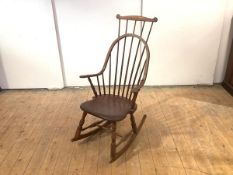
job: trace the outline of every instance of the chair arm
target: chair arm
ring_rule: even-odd
[[[102,72],[101,72],[94,74],[80,75],[80,78],[88,78],[101,75]]]
[[[80,78],[88,78],[88,80],[91,86],[93,92],[96,98],[97,95],[97,92],[92,82],[91,77],[97,77],[97,81],[98,80],[98,76],[102,74],[101,73],[100,71],[99,73],[95,74],[81,75]],[[99,85],[99,80],[98,82],[98,87]]]
[[[131,91],[133,93],[138,93],[140,91],[141,87],[142,86],[136,85],[138,86],[133,87]]]
[[[145,82],[145,79],[142,79],[139,85],[136,85],[132,88],[131,92],[134,93],[138,93],[143,86]]]

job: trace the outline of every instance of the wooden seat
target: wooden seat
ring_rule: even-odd
[[[124,119],[128,113],[132,112],[132,102],[126,98],[118,97],[120,96],[106,95],[102,95],[104,96],[99,96],[91,100],[85,102],[81,104],[80,108],[88,113],[96,116],[97,117],[110,121],[118,121]]]
[[[110,130],[112,139],[110,152],[111,158],[110,162],[114,161],[124,153],[129,147],[139,132],[147,116],[143,115],[140,124],[136,125],[134,113],[137,107],[136,100],[139,92],[145,83],[148,71],[150,56],[149,48],[147,43],[152,29],[153,23],[157,22],[157,18],[149,18],[141,16],[124,16],[116,15],[119,22],[118,37],[113,42],[108,50],[104,64],[100,72],[95,74],[83,75],[79,78],[87,78],[91,86],[94,96],[94,98],[83,103],[80,106],[83,112],[81,119],[78,126],[74,137],[71,141],[76,141],[97,133],[101,130]],[[131,128],[130,132],[123,136],[117,133],[117,122],[127,118],[127,114],[130,116]],[[101,119],[85,127],[84,128],[85,119],[88,114]],[[125,29],[121,35],[122,23],[125,24]],[[149,24],[149,29],[144,33],[146,24]],[[132,24],[132,32],[129,32],[129,24]],[[125,143],[119,151],[119,145]],[[118,142],[117,136],[121,138]],[[139,30],[139,34],[135,33]],[[146,36],[144,40],[143,36]]]

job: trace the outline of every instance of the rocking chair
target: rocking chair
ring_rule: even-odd
[[[94,96],[92,99],[81,104],[80,107],[83,111],[83,113],[74,137],[71,141],[76,141],[85,138],[98,132],[103,129],[107,129],[111,131],[111,153],[110,151],[111,158],[110,162],[114,161],[122,155],[129,147],[139,132],[146,118],[146,115],[143,116],[139,125],[137,126],[135,122],[134,112],[137,110],[136,100],[139,92],[143,86],[147,77],[150,55],[149,48],[147,44],[151,31],[153,23],[157,22],[157,18],[149,18],[141,16],[122,16],[118,15],[116,16],[119,21],[118,38],[114,40],[108,51],[102,70],[98,74],[83,75],[79,78],[87,78],[91,86]],[[116,132],[117,126],[117,122],[125,119],[128,114],[130,115],[131,126],[132,128],[130,132],[124,136],[122,136]],[[98,121],[93,123],[86,127],[83,127],[87,113],[101,119]],[[144,29],[147,24],[149,24],[145,40],[142,35],[145,35]],[[122,22],[126,26],[123,35],[121,35]],[[117,151],[117,147],[124,142],[126,142],[121,150]],[[129,23],[131,23],[133,32],[129,33],[127,28],[130,28]],[[136,27],[139,28],[139,35],[135,34]],[[92,130],[83,134],[83,130],[91,129]],[[120,141],[116,142],[117,136],[121,137]],[[96,84],[92,83],[95,79]]]

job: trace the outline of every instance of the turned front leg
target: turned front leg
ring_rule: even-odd
[[[75,141],[79,139],[82,129],[82,125],[83,126],[85,122],[85,118],[87,114],[86,112],[83,112],[82,116],[76,131],[74,138],[73,137],[72,141]]]

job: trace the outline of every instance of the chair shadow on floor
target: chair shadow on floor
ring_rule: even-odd
[[[156,149],[160,147],[163,141],[168,135],[173,134],[184,134],[186,133],[181,133],[178,131],[172,131],[172,134],[170,130],[166,125],[166,124],[156,119],[156,114],[152,112],[147,112],[147,116],[152,118],[154,119],[148,119],[145,121],[145,125],[143,126],[141,131],[138,136],[132,144],[130,148],[126,151],[125,155],[120,158],[119,159],[119,160],[115,162],[116,166],[119,166],[133,159],[139,154],[143,154],[148,151],[151,153],[152,149]],[[99,138],[108,140],[104,142],[110,144],[110,138],[109,135],[111,134],[105,131],[102,131],[94,135],[80,141],[79,144],[84,145],[88,143],[97,142]],[[130,127],[130,124],[129,119],[125,118],[127,119],[120,122],[119,123],[119,132],[123,134],[128,132],[124,129],[126,129],[129,124]],[[109,152],[109,148],[108,145],[103,145],[102,149],[95,151],[100,151],[98,155],[106,154],[106,152]],[[143,110],[146,111],[153,111],[150,109],[154,109],[154,105],[150,105],[145,107]],[[159,133],[161,134],[155,134],[155,137],[159,137],[158,139],[154,139],[151,135],[149,136],[148,137],[148,132]],[[136,120],[140,120],[140,116],[142,116],[141,112],[139,112],[135,114]],[[109,162],[108,156],[107,158],[106,156],[106,160],[99,160]],[[153,124],[150,123],[151,120],[153,120]],[[160,130],[164,130],[161,133]],[[91,117],[93,116],[89,116],[87,117]],[[153,143],[150,142],[152,141]]]
[[[147,149],[151,149],[149,145],[144,146],[145,144],[146,143],[141,144],[141,142],[145,142],[144,140],[146,136],[147,129],[144,125],[141,131],[137,137],[135,139],[130,148],[126,151],[125,155],[119,158],[120,159],[114,162],[117,166],[121,166],[119,165],[123,164],[132,159],[140,153],[141,153]],[[88,143],[91,144],[94,142],[98,142],[101,136],[102,141],[104,139],[105,139],[105,143],[109,143],[109,145],[103,145],[102,149],[95,151],[100,151],[99,154],[100,155],[105,154],[110,151],[109,148],[111,138],[109,137],[110,133],[102,130],[98,133],[82,140],[77,144],[79,144],[84,145]],[[120,132],[123,136],[125,132],[126,133],[124,129],[128,126],[126,125],[130,125],[130,123],[128,123],[123,120],[124,121],[119,122],[119,134]],[[156,144],[158,145],[153,145],[155,149],[160,146],[160,138]],[[108,157],[106,157],[106,160],[99,160],[102,161],[106,161],[106,163],[110,162]]]
[[[200,123],[207,117],[211,117],[212,113],[206,113],[208,109],[205,108],[202,103],[199,103],[195,100],[197,99],[201,100],[202,98],[198,96],[194,101],[194,97],[185,93],[180,93],[182,94],[178,94],[172,98],[165,98],[159,101],[159,105],[156,101],[150,104],[142,104],[142,111],[140,111],[135,114],[136,120],[140,120],[140,116],[145,112],[148,116],[142,129],[135,141],[131,146],[126,152],[124,156],[114,163],[118,166],[136,158],[139,154],[143,155],[146,151],[152,153],[152,152],[162,146],[164,141],[167,137],[186,136],[191,139],[192,138],[199,138],[200,132],[195,130],[195,128],[198,128]],[[106,132],[102,131],[100,133],[89,137],[79,142],[81,144],[91,143],[94,142],[98,142],[100,138],[102,139],[106,139],[104,143],[110,143],[109,133],[104,133]],[[204,118],[191,113],[189,107],[185,105],[185,100],[190,100],[187,104],[193,106],[195,102],[199,104],[192,110],[200,109],[197,112],[202,115],[207,114]],[[119,123],[119,129],[120,133],[127,133],[124,129],[130,124],[127,119]],[[105,154],[109,152],[107,144],[104,144],[101,149],[98,149],[100,155]],[[161,105],[167,107],[172,112],[165,114],[161,115],[161,107],[157,107]],[[99,160],[106,162],[110,161],[106,158]],[[204,102],[209,101],[203,97]],[[175,101],[179,101],[179,103],[174,103]],[[215,106],[214,102],[210,104]],[[210,156],[215,156],[211,154]]]

